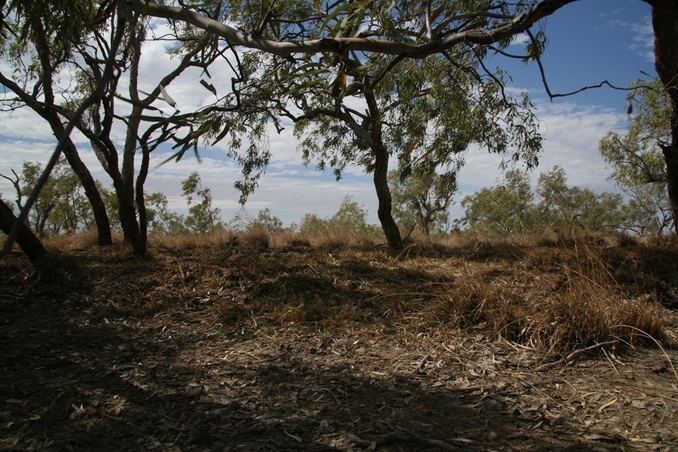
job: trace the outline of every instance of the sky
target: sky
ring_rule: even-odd
[[[544,21],[548,42],[543,62],[548,84],[552,93],[566,93],[607,80],[615,86],[625,87],[638,78],[648,79],[643,73],[654,75],[653,40],[649,5],[639,0],[581,0],[566,6]],[[532,99],[544,139],[539,167],[528,174],[535,185],[539,174],[559,165],[565,169],[569,184],[589,188],[597,192],[618,190],[608,177],[611,172],[598,153],[597,144],[606,133],[612,130],[622,132],[627,125],[626,108],[627,92],[605,88],[588,90],[575,95],[549,100],[537,67],[495,56],[488,62],[489,66],[501,66],[511,77],[510,90],[527,92]],[[248,200],[246,211],[251,217],[267,207],[287,225],[298,221],[308,212],[327,219],[336,212],[345,196],[350,196],[369,210],[368,223],[377,223],[377,201],[371,177],[358,168],[348,168],[341,181],[336,182],[331,171],[319,172],[313,164],[303,166],[290,123],[280,135],[271,126],[268,138],[273,159],[254,194]],[[220,208],[222,220],[229,221],[240,209],[239,194],[232,186],[239,176],[239,168],[225,157],[226,143],[201,151],[201,162],[188,155],[178,163],[157,164],[170,154],[157,154],[146,185],[148,192],[161,191],[167,195],[173,210],[185,213],[187,208],[181,194],[181,181],[193,171],[198,171],[205,186],[212,190],[215,206]],[[46,162],[56,143],[45,123],[26,108],[12,112],[0,112],[0,173],[20,172],[23,161]],[[463,197],[501,181],[501,158],[477,148],[470,148],[465,157],[466,164],[459,173],[459,192],[451,211],[452,218],[462,218],[463,212],[458,203]],[[146,45],[142,51],[141,90],[151,91],[176,62],[167,58],[165,44],[157,42]],[[192,71],[186,73],[166,89],[182,109],[188,110],[210,100],[211,94],[198,83],[200,72]],[[106,186],[112,185],[82,136],[75,133],[73,138],[81,150],[81,156],[96,177]],[[230,83],[227,66],[210,70],[217,89]],[[13,189],[8,181],[0,178],[0,191],[5,199],[13,199]],[[516,36],[511,50],[520,50],[525,41],[525,36]],[[118,129],[114,138],[121,143],[125,131]],[[3,72],[8,69],[8,62],[0,62]],[[163,24],[158,23],[156,32],[161,35]]]

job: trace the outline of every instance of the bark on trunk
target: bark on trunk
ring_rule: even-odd
[[[373,179],[378,200],[378,216],[388,244],[388,247],[393,250],[399,250],[403,248],[403,243],[399,229],[392,215],[392,199],[388,183],[388,172],[389,154],[383,142],[381,122],[381,115],[374,95],[371,91],[367,91],[365,95],[371,118],[371,147],[373,152],[375,165]]]
[[[96,225],[98,236],[98,244],[101,246],[107,246],[112,244],[112,238],[110,224],[107,212],[102,197],[90,172],[84,163],[80,158],[73,142],[69,138],[63,149],[63,153],[74,172],[77,176],[91,205]],[[47,119],[56,138],[60,140],[66,133],[62,122],[56,114],[50,112]]]
[[[16,240],[17,243],[31,262],[36,262],[40,257],[44,256],[47,252],[42,243],[26,225],[22,225]],[[10,208],[6,205],[4,201],[0,200],[0,228],[4,233],[9,235],[12,228],[17,219]]]
[[[402,249],[403,244],[399,229],[392,215],[392,199],[387,179],[389,154],[381,142],[373,149],[375,158],[374,183],[378,199],[378,216],[390,249],[397,250]]]
[[[143,109],[139,104],[138,77],[141,52],[141,31],[137,30],[136,15],[129,25],[131,31],[130,42],[130,77],[129,94],[131,99],[136,102],[133,106],[127,124],[126,140],[123,149],[123,155],[121,172],[122,184],[122,190],[118,193],[119,199],[119,214],[125,236],[132,246],[135,254],[142,257],[146,255],[146,241],[137,218],[137,209],[135,198],[134,170],[137,145],[137,138],[139,131]],[[143,185],[138,189],[142,190],[141,196],[143,197]]]
[[[652,19],[655,36],[655,49],[656,69],[660,79],[667,91],[672,105],[671,126],[671,143],[662,146],[666,167],[668,192],[674,223],[674,230],[678,235],[678,11],[675,0],[646,0],[652,7]]]

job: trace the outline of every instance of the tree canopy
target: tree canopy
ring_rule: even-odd
[[[228,142],[228,155],[242,166],[242,178],[234,183],[246,201],[271,158],[266,131],[272,123],[279,131],[292,121],[306,162],[333,169],[338,179],[348,165],[356,165],[371,173],[379,202],[378,215],[390,248],[402,247],[400,232],[393,218],[392,197],[387,178],[391,156],[397,158],[402,177],[417,173],[417,168],[460,168],[464,152],[473,144],[504,156],[506,162],[521,160],[529,167],[537,164],[542,141],[528,97],[509,93],[502,68],[488,67],[488,56],[497,55],[539,63],[546,46],[546,34],[539,21],[575,0],[474,0],[461,2],[450,0],[361,0],[349,2],[290,0],[252,2],[239,0],[208,0],[201,2],[135,0],[63,2],[12,0],[3,3],[0,24],[1,53],[15,63],[15,74],[0,74],[0,82],[17,96],[4,101],[7,109],[28,105],[49,123],[91,204],[102,244],[110,243],[110,226],[101,194],[68,135],[74,126],[87,136],[114,184],[122,229],[138,255],[145,252],[147,214],[143,190],[151,153],[160,143],[173,142],[177,160],[202,143]],[[669,100],[669,134],[659,144],[666,169],[666,185],[673,216],[678,216],[678,64],[675,4],[669,0],[646,0],[652,7],[657,72]],[[169,19],[171,33],[162,37],[177,44],[170,52],[178,58],[177,68],[165,76],[150,94],[138,90],[139,63],[150,17]],[[181,112],[165,87],[187,67],[197,67],[203,70],[199,83],[214,95],[214,101],[189,112]],[[219,58],[230,64],[231,90],[222,94],[210,81],[210,70]],[[59,90],[55,83],[56,72],[67,66],[77,73],[76,90]],[[127,138],[119,151],[110,138],[112,121],[123,122]],[[520,54],[508,53],[512,36],[525,32],[529,42]],[[151,104],[160,99],[176,109],[168,115]],[[117,87],[122,73],[130,72],[125,94]],[[121,100],[132,112],[124,116],[113,107]],[[36,186],[40,186],[56,161],[57,151]],[[136,152],[141,152],[141,165],[135,167]]]
[[[613,170],[611,177],[632,201],[628,215],[636,219],[631,226],[634,231],[642,233],[650,232],[661,234],[675,222],[670,207],[667,189],[667,170],[662,148],[667,147],[671,139],[671,105],[666,91],[657,79],[648,84],[639,81],[631,85],[632,90],[629,100],[630,124],[625,133],[609,132],[599,143],[599,149],[606,162]]]

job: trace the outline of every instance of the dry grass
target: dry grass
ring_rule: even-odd
[[[430,312],[438,321],[449,322],[463,329],[478,328],[502,338],[545,351],[563,353],[570,350],[616,339],[631,344],[650,338],[665,340],[659,304],[654,293],[639,293],[640,288],[635,282],[646,279],[646,275],[634,274],[631,286],[623,286],[614,278],[613,271],[628,274],[625,261],[615,263],[613,257],[620,257],[615,253],[607,258],[604,251],[610,251],[606,241],[592,245],[574,237],[556,246],[521,245],[516,251],[516,243],[494,243],[495,253],[489,253],[486,243],[466,244],[473,258],[482,256],[486,262],[473,264],[465,262],[463,276],[449,288],[449,293],[440,300],[436,310]],[[495,262],[501,256],[511,262]],[[641,250],[636,247],[636,251],[652,253],[651,249]]]
[[[96,295],[88,298],[103,318],[111,312],[134,316],[199,317],[199,322],[246,325],[266,323],[287,326],[301,323],[315,325],[319,331],[350,330],[369,335],[386,334],[403,343],[421,335],[480,334],[486,338],[507,340],[546,355],[561,354],[611,340],[634,344],[668,340],[662,325],[663,306],[675,292],[678,269],[678,247],[675,240],[631,243],[611,237],[555,238],[521,236],[500,240],[484,237],[449,237],[442,241],[426,240],[412,244],[395,256],[368,238],[328,236],[303,237],[288,231],[272,234],[254,227],[246,232],[216,234],[207,236],[151,237],[149,259],[142,261],[129,259],[129,251],[121,244],[103,250],[93,245],[91,235],[53,240],[50,247],[79,260],[77,281],[96,281]]]

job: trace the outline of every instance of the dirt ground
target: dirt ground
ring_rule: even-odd
[[[52,450],[273,451],[296,450],[412,451],[435,450],[474,451],[617,451],[678,450],[678,350],[673,345],[678,333],[676,312],[659,306],[666,334],[663,349],[651,343],[626,345],[619,339],[577,350],[568,357],[492,334],[481,324],[463,328],[437,321],[426,309],[456,284],[469,266],[493,279],[486,284],[523,281],[545,251],[535,249],[509,253],[480,252],[478,248],[401,260],[385,255],[383,250],[359,252],[303,247],[273,250],[217,246],[155,249],[148,260],[132,260],[123,248],[68,250],[51,263],[50,270],[35,274],[19,254],[0,260],[0,450]],[[615,257],[624,265],[638,256]],[[530,285],[515,290],[537,291]],[[530,276],[541,281],[549,275]],[[675,259],[675,251],[662,258]]]

